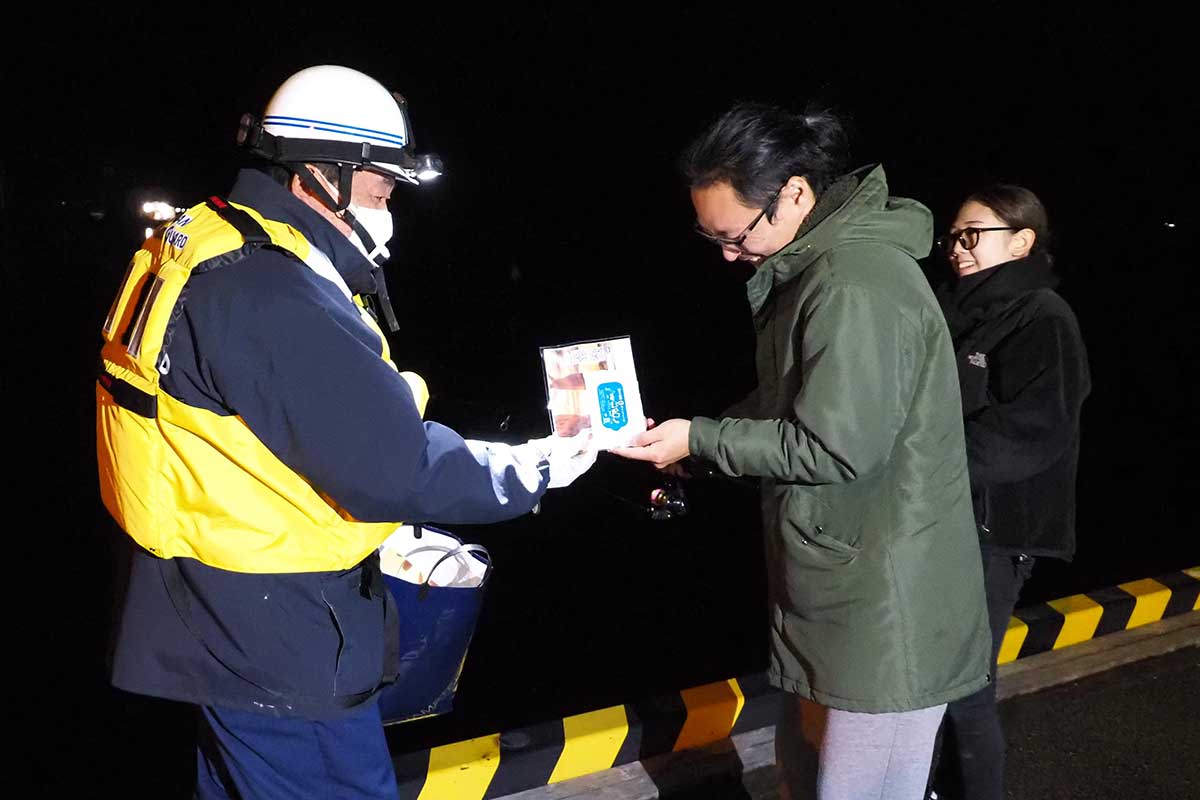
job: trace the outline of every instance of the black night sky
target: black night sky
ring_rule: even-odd
[[[3,90],[21,124],[0,162],[3,274],[57,353],[17,359],[56,435],[38,450],[31,497],[45,495],[35,550],[61,648],[52,658],[55,687],[75,701],[63,720],[72,757],[132,781],[131,748],[157,746],[168,773],[190,769],[190,721],[177,709],[114,694],[102,682],[106,529],[95,486],[92,402],[100,320],[145,224],[133,213],[142,200],[161,197],[183,207],[228,190],[241,163],[232,140],[241,113],[259,112],[276,85],[302,67],[329,62],[361,69],[408,96],[419,149],[440,153],[448,171],[439,184],[396,192],[389,284],[404,329],[391,338],[397,362],[426,376],[434,393],[428,415],[476,438],[517,441],[547,433],[537,346],[608,335],[632,334],[646,411],[657,419],[713,413],[753,386],[752,335],[742,284],[748,274],[691,233],[692,210],[674,161],[691,136],[737,99],[760,99],[800,108],[809,99],[828,103],[851,118],[858,163],[882,162],[893,193],[920,199],[944,227],[967,189],[993,178],[1024,184],[1039,194],[1050,211],[1064,295],[1077,311],[1092,362],[1094,390],[1085,406],[1079,486],[1079,552],[1074,564],[1041,563],[1024,596],[1036,602],[1200,563],[1195,538],[1195,372],[1196,92],[1177,19],[1094,17],[989,4],[946,11],[777,11],[768,4],[685,4],[667,13],[613,7],[466,12],[464,7],[406,8],[389,17],[362,5],[281,11],[178,7],[127,18],[108,9],[69,19],[16,19]],[[755,498],[734,485],[698,483],[689,489],[694,512],[682,520],[654,524],[637,508],[657,479],[649,469],[605,457],[579,485],[547,499],[540,516],[458,533],[488,544],[499,566],[454,714],[395,740],[452,730],[474,734],[761,669],[765,652]],[[63,545],[82,556],[59,570],[52,552]],[[945,267],[934,258],[923,266],[932,281],[943,280]]]

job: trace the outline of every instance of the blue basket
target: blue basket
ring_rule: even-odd
[[[438,562],[463,553],[488,565],[482,581],[477,587],[430,586],[428,582],[416,584],[385,574],[384,579],[397,604],[400,647],[398,676],[395,682],[383,690],[379,697],[379,707],[384,723],[394,723],[447,713],[452,710],[454,696],[478,618],[486,585],[491,573],[490,557],[484,546],[459,542],[460,546],[441,557]],[[451,533],[421,525],[420,529],[431,531],[456,539]]]

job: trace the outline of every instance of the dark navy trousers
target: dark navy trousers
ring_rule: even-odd
[[[320,721],[286,718],[222,708],[202,707],[197,750],[197,799],[266,800],[305,798],[344,798],[348,800],[397,800],[398,790],[377,704],[373,700],[352,716]]]

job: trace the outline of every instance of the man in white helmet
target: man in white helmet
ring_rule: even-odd
[[[424,382],[395,368],[375,313],[396,328],[380,268],[392,230],[388,201],[397,182],[418,184],[441,171],[437,157],[416,155],[404,101],[364,74],[334,65],[304,69],[281,84],[261,120],[245,117],[238,140],[271,163],[241,172],[230,194],[195,206],[158,232],[136,253],[106,321],[97,396],[98,459],[102,497],[130,543],[129,571],[114,642],[111,682],[123,690],[197,704],[201,709],[197,794],[201,797],[395,797],[397,789],[376,703],[377,692],[395,676],[397,611],[379,575],[377,547],[400,522],[486,523],[516,517],[533,509],[546,489],[567,485],[595,461],[589,442],[549,437],[514,446],[465,440],[445,426],[423,421]]]

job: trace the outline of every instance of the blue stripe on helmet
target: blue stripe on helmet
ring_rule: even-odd
[[[403,147],[405,143],[404,137],[390,132],[375,130],[333,122],[293,117],[277,116],[265,116],[262,124],[306,128],[311,128],[328,132],[347,134],[367,134],[365,138],[369,138]]]

